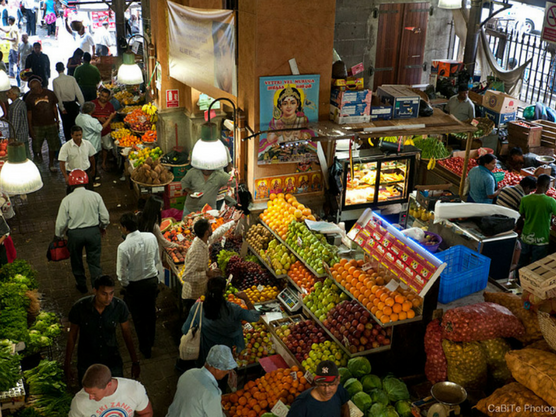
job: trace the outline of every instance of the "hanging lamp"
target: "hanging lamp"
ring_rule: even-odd
[[[462,7],[462,0],[439,0],[438,7],[438,8],[443,9],[461,9]]]
[[[150,45],[148,39],[144,36],[139,34],[135,34],[128,39],[127,44],[127,50],[123,55],[123,61],[122,65],[118,69],[117,77],[118,83],[126,85],[135,85],[140,84],[144,82],[143,73],[139,65],[135,63],[135,54],[127,51],[131,50],[131,40],[135,37],[140,37],[144,39],[148,48]]]

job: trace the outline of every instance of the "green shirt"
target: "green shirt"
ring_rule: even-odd
[[[537,246],[546,245],[549,243],[551,216],[556,214],[556,199],[543,194],[532,194],[522,198],[519,209],[520,213],[525,219],[521,239],[524,243]]]
[[[83,64],[75,69],[74,76],[77,82],[80,87],[95,87],[99,84],[101,80],[101,76],[99,71],[97,67],[87,63],[83,63]]]

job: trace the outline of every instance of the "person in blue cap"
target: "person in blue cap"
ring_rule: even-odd
[[[222,379],[238,366],[233,357],[231,349],[224,345],[215,345],[210,350],[203,367],[191,369],[186,372],[179,378],[176,392],[173,401],[168,410],[167,417],[201,417],[210,416],[212,417],[223,416],[221,401],[222,392],[218,385],[218,381]]]

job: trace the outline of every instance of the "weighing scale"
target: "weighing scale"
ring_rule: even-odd
[[[461,412],[460,405],[462,403],[467,399],[467,393],[465,389],[456,383],[447,381],[436,383],[431,389],[431,393],[433,398],[439,402],[431,406],[427,413],[427,417],[448,417],[453,412],[454,416],[459,416]]]
[[[294,312],[300,310],[302,307],[302,301],[300,300],[299,293],[295,291],[288,287],[286,287],[283,291],[278,294],[277,298],[285,307],[289,312]]]

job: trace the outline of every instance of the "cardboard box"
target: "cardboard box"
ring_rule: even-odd
[[[492,110],[485,107],[484,109],[485,113],[485,117],[486,117],[493,121],[496,127],[502,127],[506,126],[508,122],[514,121],[516,118],[516,112],[506,113],[500,113]]]
[[[180,197],[185,195],[185,193],[182,189],[181,184],[180,182],[172,182],[166,186],[166,195],[167,193],[169,198],[173,198]]]
[[[348,77],[346,80],[346,88],[349,90],[363,90],[364,88],[364,78],[362,77]]]
[[[370,121],[370,114],[348,115],[342,115],[342,110],[332,105],[330,107],[330,120],[338,124],[359,123],[366,123]],[[370,112],[370,105],[369,110]]]
[[[371,103],[351,104],[345,104],[340,107],[335,105],[331,101],[331,107],[334,107],[334,112],[337,109],[341,116],[357,116],[370,115]]]
[[[505,114],[514,113],[517,111],[517,100],[507,94],[492,90],[487,90],[484,95],[483,100],[483,106],[485,109],[489,109],[497,113]]]
[[[484,96],[475,92],[476,91],[469,91],[468,94],[469,99],[475,103],[481,106],[483,105],[483,102]]]
[[[331,90],[331,103],[340,108],[346,104],[355,104],[370,103],[372,98],[372,90],[350,91],[344,91],[335,88]]]
[[[420,96],[405,86],[399,85],[384,85],[378,88],[377,93],[380,100],[383,103],[392,105],[392,115],[393,119],[414,118],[418,117]]]
[[[431,63],[431,73],[446,77],[454,76],[460,71],[464,68],[464,63],[459,61],[453,60],[445,59],[443,60],[433,60]]]
[[[381,104],[379,99],[376,95],[372,97],[371,106],[371,113],[370,111],[371,120],[388,120],[392,119],[392,106],[387,104]]]

